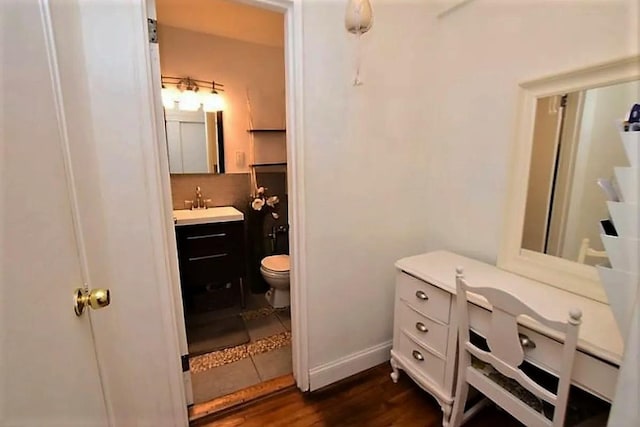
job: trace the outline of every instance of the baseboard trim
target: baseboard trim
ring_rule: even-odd
[[[317,390],[340,380],[378,365],[390,359],[390,351],[392,347],[392,341],[388,341],[368,348],[314,368],[310,369],[309,375],[310,381],[310,391]]]

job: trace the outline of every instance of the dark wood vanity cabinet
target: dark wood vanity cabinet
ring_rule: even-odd
[[[183,301],[186,312],[200,312],[223,308],[232,306],[240,302],[244,305],[244,294],[243,283],[245,275],[244,249],[245,234],[243,221],[220,223],[176,226],[176,235]]]

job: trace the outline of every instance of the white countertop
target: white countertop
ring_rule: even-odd
[[[173,211],[174,221],[176,226],[202,224],[238,221],[244,221],[244,214],[235,208],[230,206],[218,207],[203,209],[196,209],[190,210],[186,209]]]
[[[395,267],[411,275],[428,282],[452,294],[456,293],[455,275],[457,266],[463,267],[465,277],[472,285],[498,288],[513,295],[542,315],[548,318],[566,322],[570,308],[580,308],[583,313],[577,348],[620,366],[623,353],[623,341],[609,305],[502,270],[492,265],[446,251],[437,251],[397,260]],[[557,333],[537,323],[531,325],[523,318],[522,325],[539,330],[546,335],[556,338]],[[484,308],[491,309],[485,298],[470,294],[469,301]]]

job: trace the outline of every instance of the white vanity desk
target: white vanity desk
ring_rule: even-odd
[[[492,265],[444,251],[436,251],[399,260],[395,265],[398,270],[396,292],[393,348],[391,354],[392,378],[397,379],[398,369],[402,370],[439,401],[444,411],[443,424],[447,425],[453,399],[456,361],[455,268],[463,266],[465,278],[472,284],[500,289],[513,295],[547,318],[566,322],[570,308],[581,308],[583,315],[572,380],[573,384],[608,401],[613,400],[618,371],[623,356],[623,342],[611,311],[608,305],[504,271]],[[535,348],[525,348],[526,360],[547,371],[553,372],[560,360],[561,337],[531,319],[523,318],[520,331],[535,343]],[[489,304],[481,297],[469,294],[470,310],[470,325],[475,332],[484,336],[489,323]]]

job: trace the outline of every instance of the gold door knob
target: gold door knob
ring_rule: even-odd
[[[97,289],[89,291],[89,290],[82,288],[77,288],[74,293],[74,310],[77,316],[81,316],[87,306],[93,309],[99,309],[108,306],[110,303],[110,289]]]

